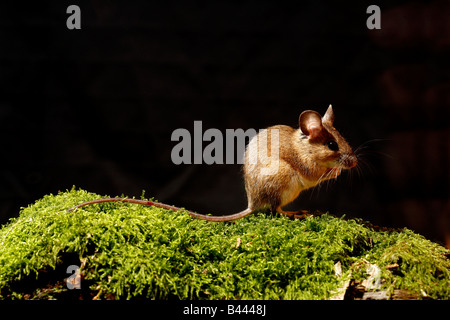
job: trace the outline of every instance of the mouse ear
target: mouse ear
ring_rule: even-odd
[[[332,126],[334,121],[334,111],[333,113],[332,105],[330,104],[325,114],[322,119],[322,122],[325,123],[326,123]]]
[[[302,132],[306,135],[313,139],[319,136],[323,128],[322,124],[322,120],[320,114],[315,111],[309,110],[307,110],[302,112],[299,118],[299,125]]]

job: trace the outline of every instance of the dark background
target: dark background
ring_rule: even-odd
[[[102,195],[140,197],[142,191],[160,201],[205,213],[233,213],[247,207],[240,165],[173,165],[170,155],[176,143],[171,141],[171,133],[178,128],[185,128],[192,132],[195,119],[203,121],[203,129],[264,128],[278,123],[298,127],[298,116],[304,109],[313,109],[323,114],[329,104],[333,104],[336,116],[335,125],[355,149],[360,145],[361,173],[344,173],[336,182],[303,193],[291,208],[329,211],[334,214],[361,218],[383,226],[409,228],[450,247],[449,149],[450,65],[450,3],[446,1],[386,1],[353,3],[314,1],[280,3],[276,1],[158,1],[140,1],[130,3],[111,1],[68,2],[63,1],[0,5],[0,129],[2,139],[0,177],[0,223],[18,215],[20,206],[26,206],[46,194],[70,189],[73,185]],[[68,30],[66,9],[72,3],[81,7],[81,30]],[[381,7],[381,30],[368,30],[366,9],[372,3]]]

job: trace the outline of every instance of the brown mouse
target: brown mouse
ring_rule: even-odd
[[[236,220],[244,217],[258,209],[263,209],[267,208],[290,217],[304,217],[303,211],[293,212],[284,211],[282,208],[297,198],[301,191],[315,186],[325,180],[337,178],[340,174],[342,169],[349,169],[357,166],[357,158],[346,141],[333,126],[334,116],[331,104],[322,118],[316,111],[309,110],[303,111],[299,118],[299,130],[283,125],[278,125],[262,130],[250,140],[245,152],[243,166],[245,186],[248,202],[248,208],[238,213],[222,216],[215,216],[199,214],[191,211],[157,202],[124,198],[110,198],[94,200],[82,203],[67,210],[69,212],[86,205],[104,202],[127,202],[154,206],[179,211],[186,211],[193,217],[210,221],[221,222]]]

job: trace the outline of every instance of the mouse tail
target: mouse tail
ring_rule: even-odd
[[[249,208],[237,213],[229,215],[221,216],[216,216],[200,214],[192,211],[162,203],[144,200],[133,199],[125,198],[105,198],[103,199],[98,199],[85,202],[77,205],[68,209],[65,213],[69,213],[81,207],[92,204],[108,202],[125,202],[157,207],[177,211],[185,211],[191,216],[195,218],[215,222],[224,222],[236,220],[244,217],[248,215],[254,211]]]
[[[160,207],[160,208],[172,210],[177,211],[190,211],[184,209],[162,203],[144,200],[133,199],[127,198],[106,198],[102,199],[97,199],[85,202],[82,203],[72,207],[67,210],[66,213],[69,213],[81,207],[92,204],[108,202],[125,202],[138,204],[143,205]]]
[[[240,212],[234,214],[221,216],[216,216],[199,214],[191,211],[187,212],[193,217],[199,219],[215,222],[226,222],[240,219],[250,214],[254,211],[250,208],[248,208]]]

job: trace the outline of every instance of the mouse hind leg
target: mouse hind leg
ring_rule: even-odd
[[[284,190],[281,194],[281,197],[279,202],[276,206],[272,206],[272,209],[279,213],[288,217],[292,219],[302,219],[312,215],[305,210],[293,211],[287,211],[282,209],[282,207],[286,206],[297,198],[302,190],[303,190],[302,185],[298,176],[291,174],[286,174],[286,175],[282,180],[287,182],[284,186]],[[286,170],[287,173],[290,172]]]
[[[279,213],[292,219],[303,219],[313,215],[306,210],[290,211],[286,211],[281,208],[281,206],[277,206],[279,207],[272,211],[275,211]]]
[[[309,216],[312,216],[306,210],[292,211],[283,210],[282,207],[286,205],[282,203],[281,199],[271,199],[270,203],[270,207],[272,212],[276,212],[287,217],[291,219],[303,219]]]

